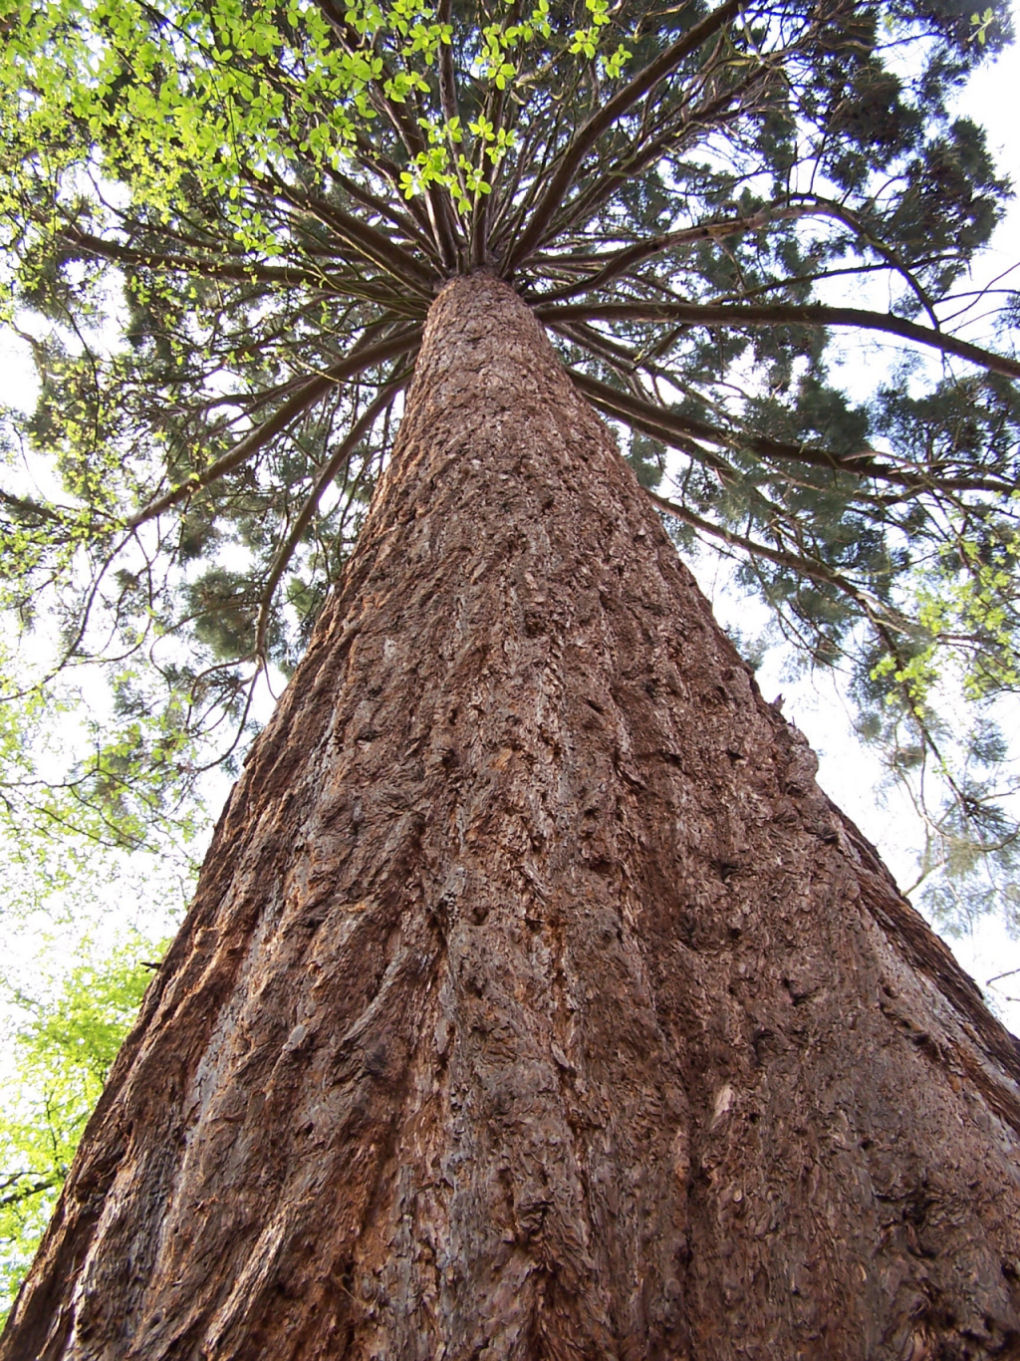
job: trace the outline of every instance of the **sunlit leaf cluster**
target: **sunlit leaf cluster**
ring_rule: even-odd
[[[143,943],[135,940],[129,949],[92,961],[83,949],[84,962],[41,987],[49,970],[37,970],[34,990],[3,997],[6,1019],[4,1030],[7,1076],[0,1128],[0,1322],[6,1315],[16,1286],[49,1219],[79,1139],[126,1032],[133,1021],[151,973],[144,967]]]

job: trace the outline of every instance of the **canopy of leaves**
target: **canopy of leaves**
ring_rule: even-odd
[[[660,7],[587,0],[393,0],[9,0],[0,23],[0,201],[9,321],[31,346],[40,380],[38,409],[9,439],[0,489],[4,607],[20,629],[42,620],[59,633],[55,659],[8,687],[21,696],[60,668],[103,659],[116,668],[116,703],[96,752],[72,775],[114,825],[179,804],[201,763],[244,730],[254,678],[269,664],[288,671],[353,543],[396,423],[428,304],[448,277],[482,267],[512,282],[550,328],[581,391],[624,431],[639,472],[684,546],[706,543],[729,555],[809,663],[845,669],[868,728],[897,770],[923,773],[933,869],[985,847],[1008,863],[1015,837],[996,800],[1002,764],[988,706],[1018,687],[1018,556],[1016,294],[970,285],[969,266],[1000,218],[1008,187],[991,162],[981,130],[950,108],[972,68],[1009,37],[1004,4],[974,18],[972,0],[686,0]],[[959,690],[978,712],[972,742],[939,709]],[[848,354],[879,376],[865,395],[847,395]]]

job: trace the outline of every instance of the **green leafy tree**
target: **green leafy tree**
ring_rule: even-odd
[[[1008,187],[991,162],[980,128],[951,112],[953,93],[1010,32],[1004,6],[977,15],[961,0],[684,2],[663,12],[599,0],[562,4],[210,0],[198,5],[24,0],[5,9],[0,77],[7,316],[32,349],[41,383],[37,411],[8,441],[0,504],[5,566],[4,604],[15,629],[48,628],[56,639],[45,664],[8,666],[9,704],[47,691],[53,674],[100,660],[114,671],[114,704],[89,752],[59,784],[74,784],[81,826],[100,816],[119,839],[143,839],[188,802],[199,772],[245,738],[255,680],[269,665],[289,672],[349,551],[391,440],[429,302],[445,278],[483,268],[511,281],[552,331],[582,393],[626,434],[631,456],[685,551],[706,544],[734,558],[740,583],[763,599],[807,666],[839,667],[891,769],[914,779],[930,831],[926,869],[969,869],[988,851],[1009,871],[1017,832],[1005,808],[1004,748],[993,731],[997,699],[1017,689],[1017,433],[1016,295],[999,286],[975,291],[968,270],[1001,215]],[[851,353],[879,374],[870,396],[849,397],[843,367]],[[11,807],[27,807],[21,777],[11,781]],[[932,875],[942,899],[960,904],[944,875]],[[961,694],[974,717],[962,726],[953,705]]]
[[[109,956],[85,942],[78,949],[79,963],[61,976],[47,978],[36,972],[31,991],[17,990],[5,998],[5,1096],[0,1128],[0,1316],[5,1317],[17,1286],[49,1218],[87,1118],[100,1095],[107,1074],[151,976],[141,960],[161,948],[139,939]]]

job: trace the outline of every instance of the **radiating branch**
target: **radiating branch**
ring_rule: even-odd
[[[1012,378],[1020,378],[1020,361],[996,354],[979,346],[888,313],[845,307],[818,305],[772,305],[649,303],[630,301],[618,303],[567,304],[537,303],[533,307],[538,318],[551,323],[575,321],[659,321],[709,327],[764,327],[768,326],[849,327],[887,333],[969,361],[987,370]]]
[[[561,207],[551,222],[545,240],[554,239],[587,220],[613,197],[620,182],[638,178],[646,170],[669,154],[676,155],[682,148],[707,130],[720,131],[752,111],[753,105],[746,97],[756,87],[767,81],[771,74],[771,66],[761,65],[754,69],[741,81],[709,101],[689,110],[683,109],[653,137],[633,147],[626,159],[615,162],[604,173],[585,176],[585,186]]]
[[[694,244],[707,240],[718,240],[759,230],[773,222],[797,219],[816,214],[817,210],[811,206],[784,206],[772,205],[749,216],[716,219],[671,232],[650,235],[620,250],[590,257],[584,262],[595,267],[595,273],[563,287],[535,296],[530,300],[538,315],[553,317],[560,314],[540,310],[564,299],[595,290],[606,285],[635,266],[682,245]],[[585,313],[586,319],[593,319],[589,308]]]
[[[324,273],[287,266],[270,266],[237,255],[233,263],[228,259],[211,259],[165,251],[147,251],[115,242],[85,231],[74,223],[60,229],[61,236],[69,245],[111,262],[160,271],[176,271],[211,279],[219,279],[249,284],[254,282],[293,287],[304,285],[330,291],[330,278]]]
[[[421,250],[424,255],[436,264],[440,263],[434,244],[422,230],[412,217],[398,210],[390,203],[374,194],[363,185],[332,167],[327,167],[327,172],[332,180],[342,188],[350,197],[392,224],[405,236],[409,243]]]
[[[153,519],[234,470],[250,458],[306,411],[331,387],[364,371],[376,364],[408,352],[417,346],[421,328],[412,327],[364,348],[355,347],[350,354],[321,373],[305,381],[293,396],[283,403],[272,416],[246,435],[225,454],[204,469],[149,503],[126,521],[127,527],[133,529]]]
[[[711,467],[719,463],[718,456],[706,448],[704,442],[782,460],[793,459],[813,465],[860,475],[872,473],[874,455],[869,451],[850,456],[771,439],[740,431],[728,430],[665,408],[631,393],[624,393],[580,371],[569,369],[570,376],[581,391],[597,406],[611,411],[614,417],[632,423],[666,442],[679,442],[676,446],[687,452],[696,451],[696,456],[706,460]],[[735,475],[728,465],[723,465],[730,476]]]
[[[380,76],[370,79],[367,89],[368,97],[378,112],[388,121],[410,160],[425,152],[427,144],[414,118],[386,92],[392,80],[392,72],[383,60]],[[424,200],[434,239],[444,266],[451,269],[455,264],[457,257],[456,224],[448,194],[432,183],[425,188]],[[337,11],[330,0],[314,0],[345,52],[352,55],[362,50],[361,36]]]
[[[570,186],[586,157],[601,136],[661,80],[672,73],[685,59],[739,13],[748,0],[725,0],[722,4],[689,29],[683,36],[661,53],[598,110],[588,118],[558,158],[551,175],[523,230],[504,261],[501,272],[508,277],[525,262],[533,249],[541,243]]]
[[[816,560],[791,551],[772,547],[757,540],[752,540],[724,526],[707,520],[685,507],[664,497],[648,488],[641,488],[651,501],[661,510],[704,535],[721,541],[746,553],[749,559],[763,558],[826,585],[832,586],[853,601],[873,623],[881,618],[886,626],[903,627],[905,619],[846,577]]]
[[[903,470],[881,460],[881,456],[870,450],[848,455],[816,446],[776,440],[743,430],[725,429],[673,411],[614,388],[574,369],[569,369],[572,380],[594,405],[613,416],[687,452],[697,449],[696,457],[706,457],[713,467],[718,458],[697,441],[704,441],[779,462],[791,461],[853,475],[860,478],[874,478],[918,491],[981,491],[1000,496],[1016,490],[1008,478],[965,475],[945,475],[935,470]]]
[[[314,216],[349,248],[421,297],[431,300],[436,275],[398,244],[371,225],[303,189],[299,190],[274,175],[269,178],[277,194],[293,206]]]
[[[459,116],[459,110],[456,89],[456,81],[451,48],[449,44],[441,42],[439,46],[438,63],[440,103],[444,119],[448,125]],[[447,25],[451,23],[452,0],[439,0],[437,7],[436,18],[438,25]]]

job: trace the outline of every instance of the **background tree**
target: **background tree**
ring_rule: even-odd
[[[151,973],[138,961],[143,954],[159,955],[159,947],[138,937],[113,952],[90,945],[84,952],[87,961],[73,967],[62,978],[41,980],[37,969],[32,993],[18,992],[4,999],[6,1015],[4,1028],[6,1075],[4,1113],[0,1123],[0,1287],[4,1319],[8,1304],[32,1258],[68,1170],[84,1125],[100,1094],[112,1062],[135,1015]]]

